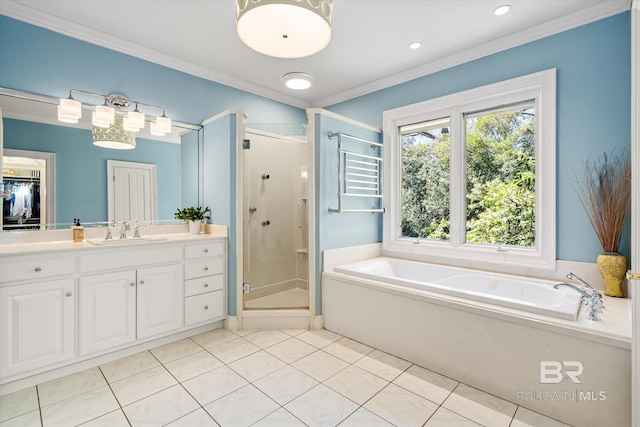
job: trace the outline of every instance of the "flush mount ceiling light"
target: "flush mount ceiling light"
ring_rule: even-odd
[[[304,90],[310,88],[314,80],[313,76],[307,73],[299,72],[292,72],[282,75],[281,79],[285,86],[291,89],[298,90]]]
[[[501,5],[494,10],[494,14],[498,16],[504,15],[510,11],[511,7],[510,5]]]
[[[172,122],[166,115],[163,107],[127,99],[125,96],[116,94],[104,95],[72,88],[68,98],[61,99],[58,108],[58,120],[67,123],[78,123],[82,113],[82,103],[74,98],[74,94],[82,94],[88,98],[101,98],[102,104],[89,103],[96,107],[92,114],[92,122],[94,133],[94,144],[110,148],[130,149],[135,147],[135,137],[132,143],[120,141],[127,146],[101,145],[95,142],[95,135],[103,133],[99,129],[113,131],[114,123],[117,130],[134,134],[145,127],[145,114],[139,111],[140,106],[154,111],[156,117],[150,126],[151,133],[156,136],[163,136],[171,132]],[[162,111],[161,115],[157,114]]]
[[[332,0],[237,0],[237,31],[240,38],[248,47],[260,53],[277,58],[299,58],[313,55],[326,47],[331,39],[331,22]]]
[[[413,42],[408,45],[410,49],[415,50],[415,49],[419,49],[421,47],[421,43],[419,42]]]

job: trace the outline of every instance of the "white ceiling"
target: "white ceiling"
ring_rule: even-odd
[[[297,59],[276,59],[255,52],[240,42],[235,29],[235,0],[117,0],[0,0],[0,13],[83,40],[230,86],[300,107],[322,107],[393,85],[574,27],[628,10],[632,0],[333,0],[333,35],[329,46],[314,56]],[[280,76],[291,71],[307,72],[315,77],[315,85],[307,91],[296,91],[283,87]],[[506,16],[495,16],[493,10],[501,4],[512,4],[512,9]],[[414,41],[423,42],[419,50],[409,50],[408,44]]]

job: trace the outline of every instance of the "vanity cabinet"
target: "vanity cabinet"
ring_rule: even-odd
[[[75,333],[75,290],[73,278],[60,280],[42,281],[26,284],[2,287],[0,293],[0,377],[8,377],[26,372],[38,370],[44,367],[73,359],[74,355]]]
[[[225,252],[223,243],[218,241],[191,245],[185,247],[185,288],[184,292],[185,326],[192,326],[225,318],[225,311],[224,285],[226,281],[225,270],[226,261],[224,256]]]
[[[189,336],[189,331],[204,331],[207,326],[226,318],[226,239],[189,236],[183,240],[154,243],[134,243],[97,248],[89,244],[79,247],[74,245],[59,252],[31,254],[27,249],[20,253],[3,253],[0,257],[0,385],[18,381],[59,368],[69,369],[70,365],[98,357],[103,364],[110,354],[132,347],[152,348],[158,340],[174,335],[178,337]]]
[[[168,266],[141,269],[137,271],[137,339],[146,338],[180,329],[183,325],[183,304],[181,304],[184,295],[183,290],[184,282],[182,265],[172,265]]]
[[[120,272],[80,277],[79,282],[78,322],[79,344],[79,355],[85,355],[121,346],[136,341],[136,272],[130,270]]]

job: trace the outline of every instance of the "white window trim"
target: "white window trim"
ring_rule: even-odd
[[[481,267],[499,270],[503,267],[519,267],[555,270],[556,258],[556,69],[548,70],[390,110],[383,112],[384,132],[384,188],[386,213],[383,222],[383,253],[388,256],[458,265],[465,267]],[[451,131],[463,132],[464,122],[461,117],[463,112],[477,111],[534,98],[536,107],[536,143],[535,147],[536,163],[536,247],[527,249],[509,248],[498,250],[494,247],[480,245],[464,244],[460,241],[440,242],[401,238],[400,200],[401,196],[400,162],[401,158],[401,139],[399,130],[401,126],[451,115]],[[451,210],[451,224],[460,227],[465,214],[465,206],[454,203]],[[460,161],[451,163],[451,176],[456,176],[464,166],[462,153],[451,153]],[[451,186],[451,194],[465,194],[464,184],[455,179]],[[452,143],[452,150],[461,150]]]

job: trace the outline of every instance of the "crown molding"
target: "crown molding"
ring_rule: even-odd
[[[286,95],[264,87],[223,73],[219,73],[188,61],[181,60],[153,49],[113,36],[108,35],[94,29],[54,16],[50,15],[16,2],[4,2],[1,7],[0,13],[6,16],[74,38],[115,51],[154,63],[159,65],[247,92],[300,108],[306,108],[311,105],[309,101]]]
[[[618,14],[630,9],[632,0],[623,1],[601,1],[588,8],[582,9],[576,12],[488,42],[463,51],[391,76],[376,80],[346,91],[341,92],[312,101],[312,107],[324,107],[329,106],[428,75],[518,46]],[[640,0],[633,0],[636,6]]]
[[[325,107],[374,92],[502,51],[623,12],[633,8],[638,9],[639,0],[611,0],[597,2],[592,6],[573,13],[463,51],[391,76],[372,81],[354,88],[310,101],[282,93],[226,74],[213,71],[201,66],[116,37],[106,35],[96,30],[27,7],[17,2],[3,2],[0,13],[9,17],[37,26],[163,66],[237,89],[303,109],[311,107]]]

